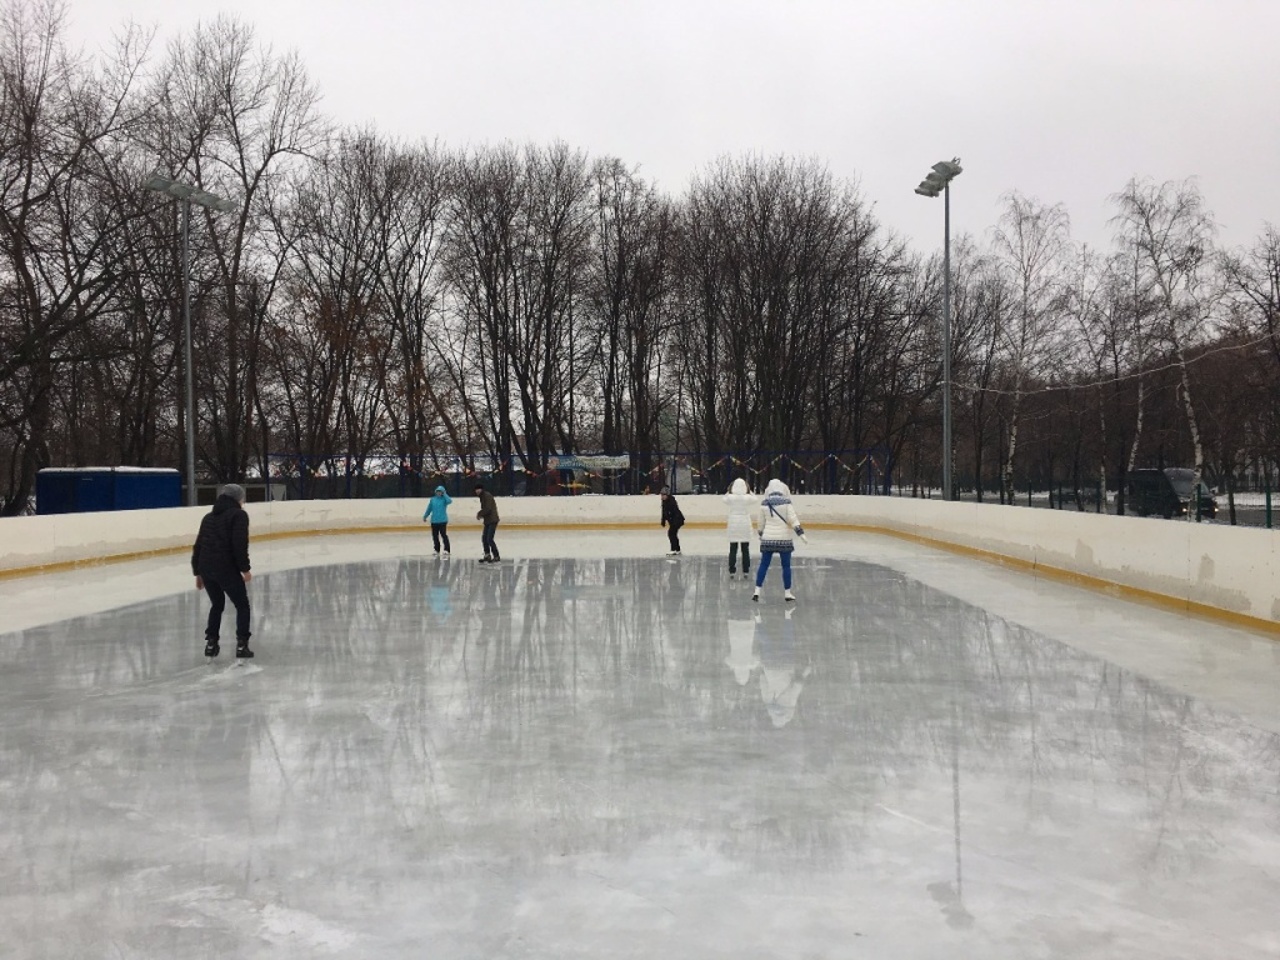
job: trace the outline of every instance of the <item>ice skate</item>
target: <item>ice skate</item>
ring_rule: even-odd
[[[758,602],[760,598],[760,587],[756,586],[753,591],[752,598],[753,602]]]
[[[254,652],[248,647],[248,638],[237,639],[236,656],[237,659],[249,659],[255,656]]]
[[[215,637],[206,637],[205,656],[211,658],[217,657],[220,653],[219,638]]]
[[[787,602],[795,602],[796,598],[790,589],[784,590],[784,600]]]

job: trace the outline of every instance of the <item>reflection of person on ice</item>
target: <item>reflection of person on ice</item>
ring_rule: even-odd
[[[761,506],[760,522],[761,556],[756,577],[753,601],[759,601],[760,592],[774,554],[778,554],[782,569],[785,600],[789,602],[796,600],[792,592],[791,555],[794,549],[794,535],[805,539],[803,529],[791,501],[789,488],[782,480],[774,479],[769,482]]]
[[[774,728],[782,728],[793,719],[804,683],[810,672],[809,666],[798,663],[795,633],[792,617],[795,609],[788,607],[779,619],[776,609],[771,615],[766,608],[764,618],[759,611],[755,614],[756,642],[760,659],[760,694]]]
[[[723,499],[728,506],[727,532],[729,540],[728,570],[730,579],[734,578],[735,574],[737,553],[741,551],[742,558],[743,580],[750,574],[750,556],[749,551],[750,541],[754,533],[754,525],[750,511],[757,498],[748,492],[746,481],[742,477],[733,481],[730,491]]]
[[[737,683],[741,686],[745,686],[761,662],[755,653],[755,628],[745,609],[737,606],[731,606],[727,619],[727,633],[729,645],[729,653],[723,663],[733,671]]]

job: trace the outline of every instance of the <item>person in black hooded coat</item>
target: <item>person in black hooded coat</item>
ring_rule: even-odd
[[[249,518],[242,506],[246,495],[239,484],[227,484],[221,490],[212,510],[203,518],[192,552],[191,563],[196,579],[196,588],[205,590],[210,598],[211,606],[206,629],[206,656],[215,657],[219,654],[219,635],[222,616],[228,597],[236,608],[237,658],[249,658],[255,656],[248,646],[250,634],[250,606],[246,587],[251,578],[248,543],[249,539]]]
[[[664,486],[661,493],[662,505],[662,512],[661,525],[667,529],[670,549],[668,556],[681,556],[681,547],[679,537],[679,531],[685,522],[685,518],[677,502],[676,498],[670,491],[669,487]]]

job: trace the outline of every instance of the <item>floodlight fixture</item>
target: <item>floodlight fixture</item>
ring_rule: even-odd
[[[143,181],[144,189],[166,195],[182,202],[182,247],[185,392],[187,506],[197,506],[194,454],[195,421],[192,334],[190,311],[190,254],[189,250],[190,210],[193,203],[218,212],[234,212],[240,208],[238,204],[192,185],[173,180],[156,170]]]
[[[942,470],[943,500],[953,500],[952,469],[951,357],[950,240],[949,186],[951,181],[963,171],[957,156],[950,161],[943,160],[935,163],[923,181],[916,187],[914,193],[935,199],[941,193],[944,198],[944,296],[943,329],[943,450]]]

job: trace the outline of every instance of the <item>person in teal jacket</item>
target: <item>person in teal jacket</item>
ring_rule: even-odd
[[[452,499],[446,491],[445,487],[441,485],[436,487],[434,494],[430,499],[423,515],[423,522],[430,520],[434,550],[436,555],[440,555],[442,544],[445,558],[450,557],[450,541],[447,533],[448,515],[447,507],[452,503]]]

